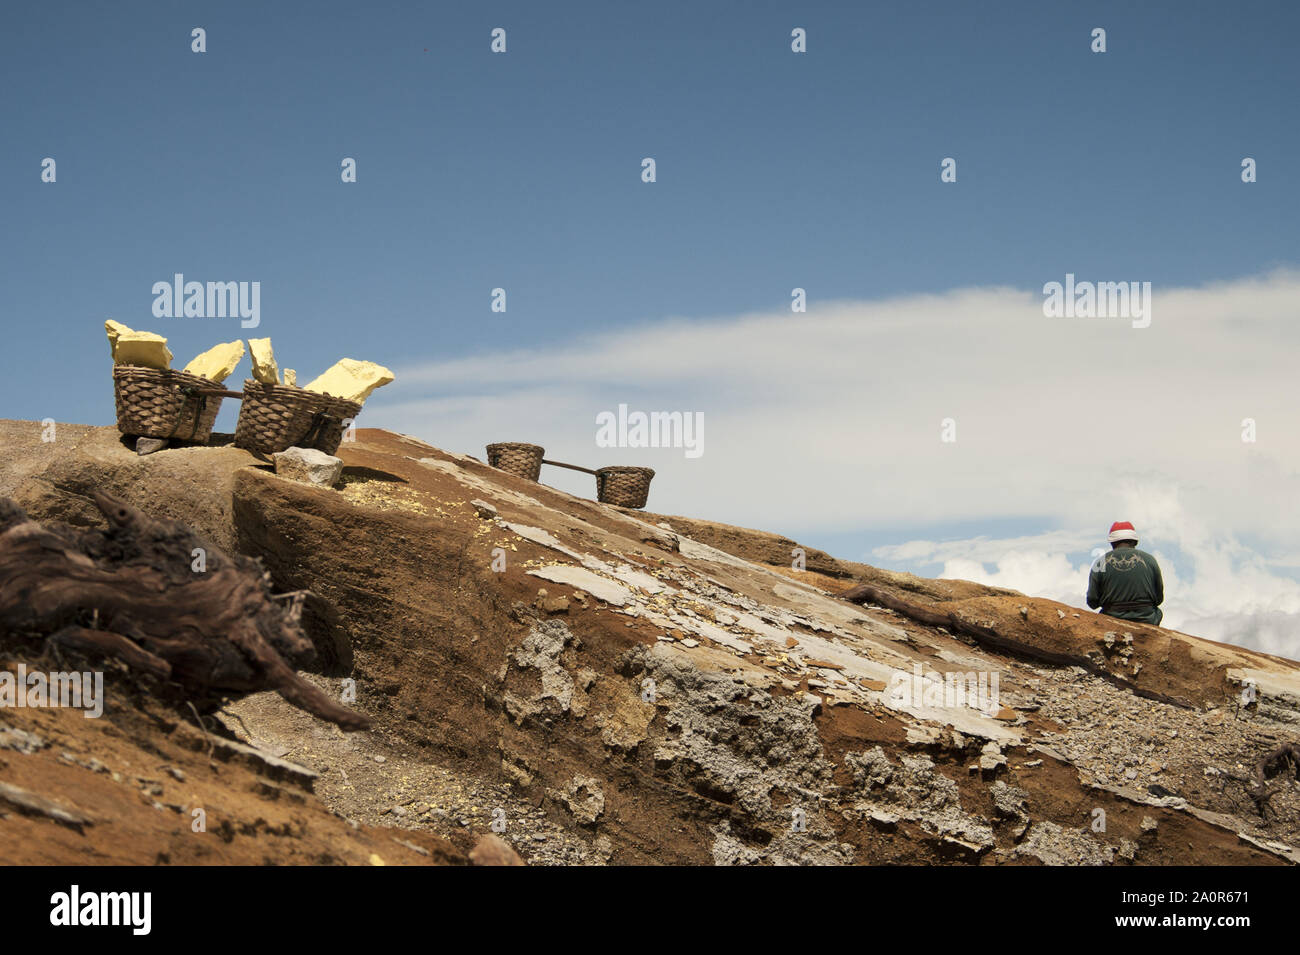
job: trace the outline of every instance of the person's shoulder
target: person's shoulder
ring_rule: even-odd
[[[1155,564],[1156,560],[1152,554],[1142,549],[1135,548],[1135,553],[1139,555],[1153,564]]]

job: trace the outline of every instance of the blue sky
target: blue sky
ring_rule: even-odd
[[[112,407],[104,318],[168,335],[179,365],[218,340],[271,335],[281,364],[310,378],[343,355],[386,363],[399,379],[373,398],[361,423],[396,426],[462,452],[511,435],[582,453],[591,447],[591,411],[625,399],[652,408],[700,407],[723,448],[740,448],[739,422],[707,388],[688,388],[661,367],[633,365],[571,404],[556,400],[544,434],[513,435],[527,416],[498,380],[416,373],[517,351],[567,354],[603,337],[677,325],[717,327],[747,315],[789,313],[790,289],[804,287],[812,304],[895,301],[971,288],[1036,291],[1066,273],[1185,289],[1244,280],[1300,265],[1296,176],[1299,6],[1293,3],[538,3],[324,4],[59,3],[6,8],[0,36],[0,199],[6,345],[3,416],[110,424]],[[686,479],[657,488],[651,506],[777,529],[855,559],[909,539],[1011,538],[1058,529],[1062,514],[1009,500],[955,514],[861,499],[828,516],[788,506],[786,488],[768,488],[770,504],[693,499]],[[196,281],[261,281],[261,326],[250,332],[231,319],[154,319],[151,286],[179,272]],[[730,379],[772,392],[816,386],[723,344],[711,356]],[[988,340],[968,355],[978,369],[951,394],[972,394],[1025,367],[1001,363],[1002,335],[1027,336],[990,325]],[[853,429],[870,410],[829,401],[822,418]],[[901,362],[925,363],[950,339],[918,338]],[[718,451],[692,463],[697,476],[741,460]],[[903,376],[892,394],[901,409],[925,404]],[[462,434],[456,410],[473,400],[480,431]],[[1259,182],[1240,182],[1241,157],[1259,161]],[[957,158],[958,183],[939,183],[942,158]],[[790,52],[791,28],[807,29],[808,53]],[[492,28],[507,29],[507,53],[489,52]],[[507,289],[507,313],[489,311],[492,288]],[[340,182],[342,158],[357,159],[358,182]],[[1090,52],[1092,28],[1107,29],[1107,53]],[[192,28],[207,30],[207,53],[190,52]],[[42,158],[57,160],[57,183],[40,182]],[[641,182],[641,159],[656,159],[658,182]],[[846,356],[863,361],[868,375],[874,342]],[[1128,340],[1114,338],[1120,369]]]

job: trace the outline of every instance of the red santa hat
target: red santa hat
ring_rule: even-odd
[[[1109,542],[1113,543],[1126,540],[1137,542],[1139,539],[1131,523],[1126,521],[1117,521],[1111,526],[1108,538]]]

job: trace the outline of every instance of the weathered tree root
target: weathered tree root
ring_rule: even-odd
[[[302,594],[273,596],[268,576],[257,561],[238,555],[231,557],[180,522],[157,519],[98,491],[92,497],[110,525],[107,530],[81,530],[57,523],[42,527],[11,500],[0,498],[0,630],[48,636],[50,645],[110,655],[136,670],[181,686],[190,700],[205,703],[272,688],[291,704],[346,729],[367,729],[370,719],[343,706],[297,674],[293,667],[308,662],[315,653],[300,624]]]
[[[1269,789],[1267,784],[1269,779],[1282,773],[1286,773],[1300,779],[1300,744],[1290,742],[1281,744],[1275,749],[1263,755],[1256,761],[1253,774],[1251,796],[1262,816],[1275,792]]]
[[[115,633],[70,624],[51,636],[46,640],[46,648],[55,650],[64,647],[116,657],[133,669],[140,670],[160,679],[167,679],[171,674],[171,666],[166,661],[143,649],[127,638]]]
[[[1262,756],[1257,760],[1254,771],[1255,781],[1258,786],[1263,786],[1267,779],[1284,770],[1289,771],[1291,775],[1300,778],[1300,744],[1290,742],[1279,745],[1275,750]]]

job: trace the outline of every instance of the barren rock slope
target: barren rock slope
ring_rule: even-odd
[[[346,464],[342,489],[324,490],[279,479],[261,462],[231,447],[180,449],[137,459],[110,429],[60,429],[60,441],[42,446],[35,423],[0,421],[0,489],[39,518],[90,521],[84,493],[98,485],[143,508],[185,519],[220,543],[262,557],[280,589],[312,589],[305,617],[323,664],[315,680],[335,690],[355,676],[358,708],[375,718],[374,731],[345,737],[265,694],[230,704],[222,720],[238,738],[319,774],[311,797],[358,824],[409,830],[463,855],[475,835],[495,826],[530,862],[655,863],[1283,864],[1300,860],[1300,799],[1293,773],[1276,774],[1261,791],[1251,778],[1257,758],[1300,738],[1300,668],[1288,661],[964,582],[930,581],[842,562],[810,549],[806,574],[784,568],[792,541],[761,532],[615,509],[521,480],[407,437],[368,429],[339,452]],[[862,581],[984,629],[997,639],[964,638],[875,605],[855,606],[832,595]],[[39,755],[0,750],[0,782],[39,781],[50,798],[100,800],[26,768]],[[945,673],[997,681],[998,702],[943,698]],[[141,747],[167,727],[117,713]],[[92,757],[97,733],[64,718],[58,726]],[[30,659],[40,650],[8,644],[10,660]],[[1258,702],[1239,707],[1242,685],[1253,686]],[[121,693],[117,708],[150,705]],[[890,691],[902,674],[911,699]],[[277,861],[313,861],[287,852]]]

